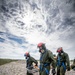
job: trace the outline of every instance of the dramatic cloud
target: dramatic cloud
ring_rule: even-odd
[[[40,56],[37,48],[37,44],[40,42],[44,42],[45,43],[47,48],[53,52],[55,54],[58,47],[62,46],[64,51],[68,53],[70,58],[70,59],[74,59],[75,39],[75,0],[42,0],[14,0],[16,1],[10,0],[0,0],[0,58],[9,58],[20,59],[24,59],[24,56],[23,56],[26,51],[29,51],[31,55],[37,59],[39,59],[39,55]]]

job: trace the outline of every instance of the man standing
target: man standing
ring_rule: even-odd
[[[52,52],[49,50],[47,50],[44,43],[39,43],[37,47],[39,48],[39,52],[41,53],[40,60],[40,68],[39,75],[49,75],[50,67],[51,62],[52,64],[52,68],[55,68],[55,62]]]
[[[58,54],[57,57],[57,75],[65,75],[66,69],[68,70],[66,71],[70,71],[70,63],[68,54],[63,51],[62,47],[61,47],[57,49]]]
[[[38,63],[33,57],[30,56],[29,52],[26,52],[24,55],[26,59],[26,65],[27,71],[27,75],[33,75],[33,73],[31,73],[28,71],[33,69],[33,63],[34,61],[36,67]]]

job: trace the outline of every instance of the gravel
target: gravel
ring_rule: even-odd
[[[26,75],[26,71],[27,71],[25,67],[26,67],[25,62],[26,61],[15,61],[17,62],[13,62],[6,64],[0,66],[0,75]],[[68,71],[67,70],[66,75],[75,75],[75,71],[71,70],[72,71]],[[38,71],[37,73],[34,73],[34,75],[39,75]],[[50,75],[51,75],[51,74],[50,73]]]

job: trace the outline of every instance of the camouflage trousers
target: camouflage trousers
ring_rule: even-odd
[[[61,67],[59,66],[57,66],[57,75],[65,75],[65,71],[62,65]]]

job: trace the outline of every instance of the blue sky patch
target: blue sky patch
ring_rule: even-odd
[[[0,42],[4,42],[6,40],[0,37]]]
[[[24,42],[23,39],[16,37],[9,37],[9,39],[14,41],[20,44],[22,44]]]

